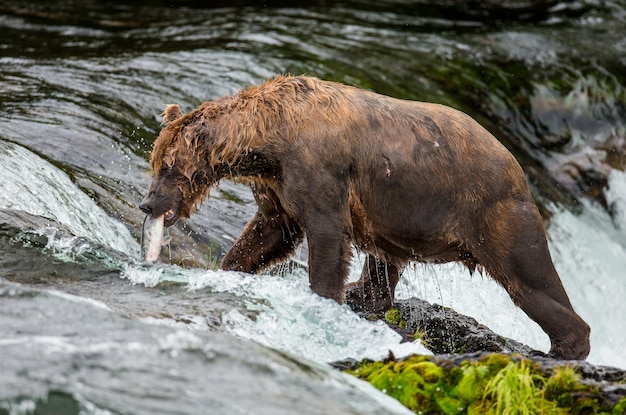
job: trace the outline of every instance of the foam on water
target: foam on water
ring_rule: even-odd
[[[308,276],[304,270],[296,270],[284,276],[266,275],[253,276],[230,272],[208,273],[191,278],[189,285],[191,289],[207,285],[217,291],[226,291],[247,296],[254,299],[264,300],[249,304],[254,309],[262,311],[253,321],[237,312],[232,312],[224,318],[234,333],[286,351],[318,361],[331,361],[347,358],[383,358],[391,350],[398,356],[403,356],[409,353],[430,353],[418,343],[410,343],[400,344],[400,336],[381,322],[370,322],[359,317],[347,306],[341,306],[333,300],[323,298],[313,293],[308,285]]]
[[[188,279],[188,289],[193,290],[208,287],[215,292],[228,292],[241,296],[248,309],[258,312],[253,319],[234,310],[222,316],[222,321],[227,330],[236,335],[257,341],[265,345],[321,362],[327,362],[350,358],[381,358],[386,356],[390,350],[398,357],[413,353],[430,354],[420,343],[400,343],[401,337],[382,322],[372,322],[360,318],[346,306],[341,306],[334,301],[320,297],[310,290],[306,270],[296,270],[283,275],[249,275],[233,272],[217,271],[182,270],[175,267],[155,267],[149,272],[143,267],[129,266],[123,275],[134,282],[153,284],[159,281]]]
[[[32,214],[48,217],[65,225],[77,235],[89,238],[119,251],[133,255],[139,252],[139,248],[127,229],[120,223],[108,217],[103,210],[74,184],[66,174],[48,162],[23,147],[0,139],[0,163],[3,167],[3,176],[0,182],[0,208],[22,210]]]

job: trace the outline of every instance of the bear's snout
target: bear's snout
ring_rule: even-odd
[[[139,205],[139,209],[145,213],[150,215],[153,211],[152,202],[150,199],[150,197],[146,197]]]

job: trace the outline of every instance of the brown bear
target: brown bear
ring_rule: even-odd
[[[431,263],[462,262],[472,273],[478,266],[505,288],[514,302],[550,336],[552,356],[568,359],[585,359],[589,352],[589,327],[573,309],[551,259],[542,222],[519,163],[503,145],[468,115],[446,106],[391,98],[353,87],[303,76],[281,76],[212,102],[206,102],[185,116],[178,105],[169,105],[164,112],[164,127],[155,143],[150,160],[155,173],[148,195],[139,208],[153,216],[165,215],[165,226],[171,226],[179,217],[189,217],[193,206],[207,197],[210,188],[225,177],[249,183],[259,208],[221,263],[221,269],[256,273],[289,258],[306,235],[308,246],[309,281],[312,291],[341,303],[347,301],[354,309],[383,310],[392,306],[395,288],[404,267],[411,261]],[[367,255],[360,281],[346,285],[352,245]]]

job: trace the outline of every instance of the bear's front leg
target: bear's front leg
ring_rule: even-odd
[[[271,266],[287,260],[294,252],[296,248],[303,241],[304,235],[302,228],[285,214],[277,213],[270,215],[262,213],[260,208],[246,226],[238,239],[224,257],[220,265],[220,269],[252,273],[257,273]]]
[[[354,311],[359,311],[376,312],[388,310],[393,304],[396,286],[400,278],[402,270],[393,264],[389,263],[370,254],[368,254],[365,261],[360,279],[352,283],[348,284],[346,295],[347,302]]]
[[[317,226],[309,226],[306,232],[309,251],[309,278],[311,289],[319,295],[336,300],[340,304],[345,303],[345,283],[348,273],[348,268],[351,257],[351,249],[350,240],[346,232],[342,232],[342,227],[334,225],[332,221],[316,222]]]

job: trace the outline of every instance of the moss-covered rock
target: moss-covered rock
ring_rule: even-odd
[[[564,362],[560,365],[544,365],[517,355],[497,354],[466,355],[464,359],[451,356],[423,356],[417,355],[398,360],[392,357],[382,362],[362,361],[347,372],[369,382],[378,389],[395,398],[417,414],[612,414],[624,414],[626,410],[626,386],[623,379],[612,386],[604,383],[604,387],[611,386],[609,394],[596,383],[583,378],[575,363]]]
[[[392,308],[385,312],[384,316],[385,322],[391,326],[397,326],[400,328],[406,328],[406,322],[403,318],[399,310],[395,308]]]
[[[626,414],[626,371],[610,367],[596,366],[583,361],[560,361],[520,343],[499,335],[470,317],[464,316],[450,309],[415,298],[395,302],[393,308],[384,315],[371,315],[367,317],[382,319],[408,341],[413,341],[417,332],[423,344],[436,356],[415,356],[398,360],[392,356],[381,362],[347,360],[333,363],[334,367],[345,370],[366,381],[398,400],[416,413],[443,414]]]

